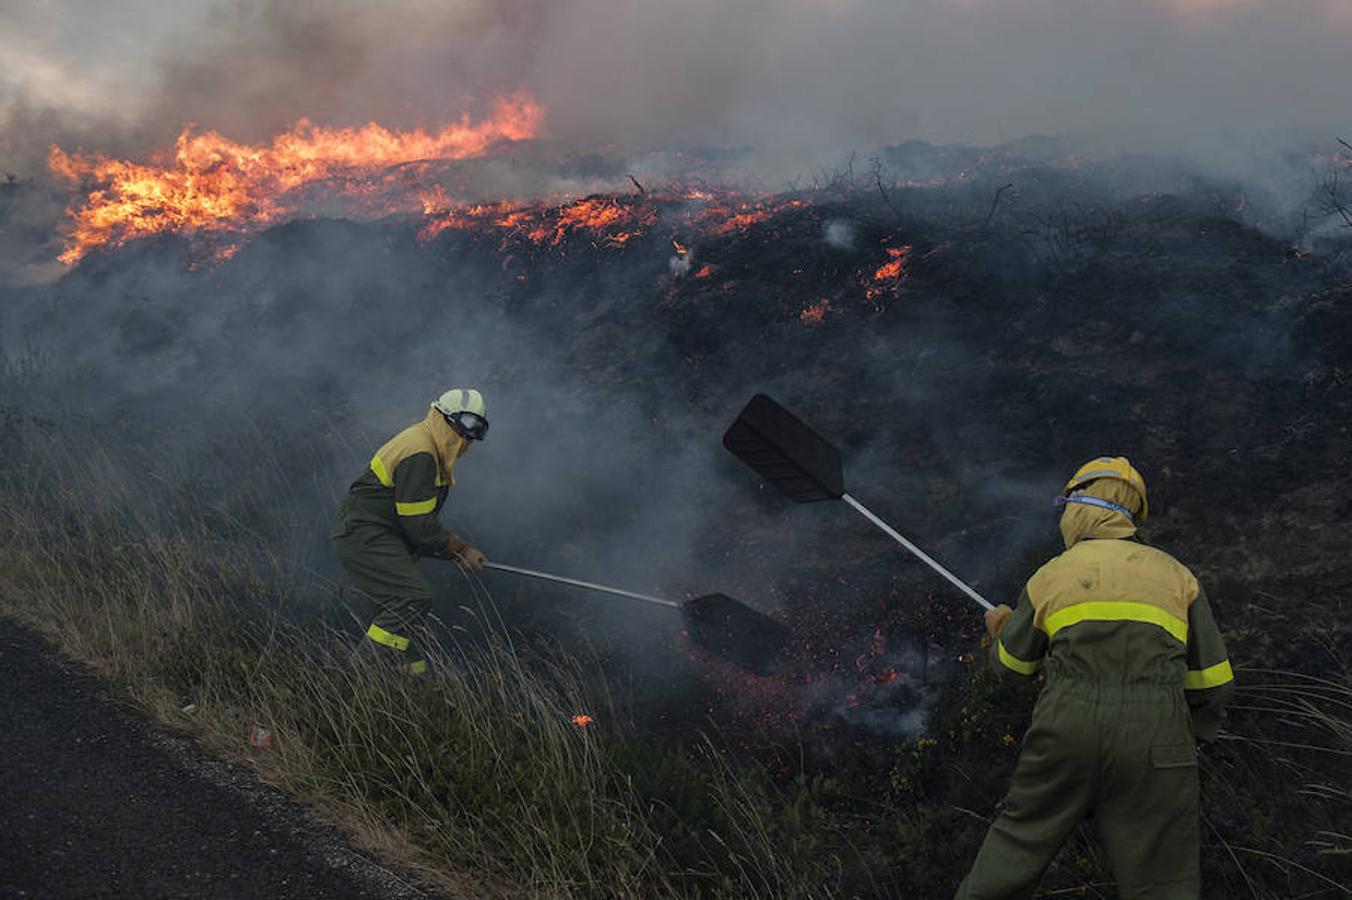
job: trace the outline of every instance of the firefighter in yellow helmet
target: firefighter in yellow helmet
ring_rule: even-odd
[[[417,640],[432,602],[432,589],[415,564],[419,557],[428,556],[454,561],[473,572],[484,568],[484,555],[445,529],[437,517],[454,482],[453,468],[472,442],[482,440],[489,429],[483,395],[474,389],[452,389],[438,397],[422,420],[409,426],[378,449],[364,472],[352,484],[333,521],[331,532],[340,562],[377,610],[366,634],[368,644],[415,675],[427,667]]]
[[[1049,863],[1084,816],[1094,815],[1123,897],[1194,900],[1199,896],[1199,822],[1196,742],[1214,740],[1233,684],[1232,667],[1206,597],[1193,573],[1169,555],[1132,539],[1148,513],[1146,485],[1139,472],[1124,457],[1101,457],[1079,468],[1056,503],[1061,506],[1060,529],[1067,549],[1030,577],[1014,610],[1003,604],[985,614],[996,669],[1026,676],[1047,673],[1005,802],[956,896],[961,899],[1030,897]]]

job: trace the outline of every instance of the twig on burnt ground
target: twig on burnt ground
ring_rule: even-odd
[[[1328,188],[1327,202],[1332,211],[1340,217],[1346,227],[1352,227],[1352,215],[1347,206],[1342,200],[1339,188],[1337,173],[1334,173]]]
[[[637,190],[641,196],[647,196],[648,193],[646,189],[633,173],[628,173],[627,176],[629,180]]]
[[[1344,190],[1337,171],[1333,171],[1322,181],[1313,198],[1314,215],[1305,217],[1308,223],[1309,218],[1324,219],[1336,215],[1342,220],[1344,227],[1352,227],[1352,213],[1344,196]]]
[[[844,165],[831,169],[820,166],[811,178],[811,188],[814,192],[847,195],[855,191],[857,186],[854,164],[857,154],[856,150],[851,152]]]
[[[1302,210],[1302,231],[1307,228],[1312,220],[1320,220],[1335,216],[1341,219],[1343,227],[1352,227],[1352,198],[1347,197],[1347,192],[1340,180],[1340,172],[1331,164],[1329,170],[1308,201],[1313,209],[1313,214],[1309,208]],[[1352,144],[1339,137],[1337,143],[1352,152]]]
[[[985,221],[985,225],[990,225],[992,221],[1004,192],[1014,187],[1013,183],[1007,183],[996,190],[991,207]]]
[[[880,156],[874,155],[870,160],[870,168],[878,191],[884,202],[898,220],[903,216],[893,202],[883,182],[882,176],[883,166]]]

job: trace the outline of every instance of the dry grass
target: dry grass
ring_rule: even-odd
[[[270,556],[292,527],[262,499],[297,496],[277,458],[288,436],[262,428],[235,429],[237,446],[212,459],[110,439],[94,451],[71,430],[31,420],[0,431],[0,611],[43,632],[66,654],[105,676],[124,697],[228,759],[246,761],[351,833],[357,843],[456,895],[491,897],[719,897],[946,896],[961,877],[984,830],[977,821],[1002,793],[1015,752],[1002,737],[1025,719],[1006,689],[987,684],[981,672],[931,710],[937,743],[880,746],[838,765],[777,775],[723,752],[720,739],[679,747],[629,726],[625,707],[603,694],[585,664],[562,653],[519,649],[482,593],[467,607],[483,637],[438,648],[429,677],[413,682],[351,657],[356,633],[333,602],[334,588],[306,575],[303,560]],[[1352,755],[1352,684],[1348,668],[1322,665],[1317,674],[1239,668],[1239,692],[1230,728],[1204,762],[1204,866],[1217,897],[1337,896],[1348,891],[1352,846],[1346,827],[1348,757]],[[1112,896],[1106,864],[1082,835],[1061,855],[1062,868],[1044,884],[1045,896]],[[1231,647],[1237,659],[1267,657],[1287,615],[1279,622],[1256,622]],[[208,483],[247,459],[259,464],[234,494]],[[245,737],[255,723],[273,732],[272,749],[255,755]],[[9,372],[14,393],[42,390],[41,379]],[[581,711],[596,717],[595,725],[578,729],[570,718]],[[1316,624],[1319,609],[1293,618]]]
[[[238,534],[221,541],[217,524],[179,514],[167,521],[142,493],[146,488],[104,451],[81,462],[97,490],[75,490],[62,474],[75,464],[73,448],[55,437],[30,436],[29,466],[0,480],[0,561],[7,576],[0,586],[0,612],[41,631],[65,654],[106,677],[123,697],[226,758],[247,762],[343,826],[361,845],[422,873],[449,892],[483,897],[664,896],[815,896],[820,882],[817,861],[767,853],[773,803],[764,778],[748,778],[711,749],[703,771],[675,750],[661,764],[673,789],[707,795],[718,817],[686,824],[700,836],[671,847],[669,824],[677,817],[661,800],[634,788],[652,751],[625,723],[624,711],[589,687],[579,662],[565,655],[521,652],[482,593],[472,610],[484,639],[432,648],[428,675],[413,680],[352,652],[352,633],[300,610],[280,564]],[[254,724],[272,732],[271,749],[252,753],[246,737]],[[571,718],[582,711],[594,716],[597,724],[578,728]]]

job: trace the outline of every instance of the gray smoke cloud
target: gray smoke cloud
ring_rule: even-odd
[[[1256,143],[1280,143],[1337,132],[1352,115],[1351,10],[1340,0],[1263,3],[1252,0],[1116,0],[1085,5],[1046,0],[767,0],[613,3],[606,0],[487,0],[295,3],[264,0],[166,5],[139,0],[93,5],[68,0],[6,9],[0,37],[0,162],[27,175],[53,140],[129,150],[162,147],[185,123],[214,128],[240,140],[261,140],[304,116],[329,125],[374,119],[392,125],[436,124],[512,90],[527,89],[548,109],[550,134],[572,145],[640,150],[688,145],[752,146],[791,167],[849,151],[912,139],[990,144],[1034,133],[1070,134],[1113,150],[1181,151],[1217,159],[1248,154]]]
[[[497,264],[403,246],[377,230],[308,222],[245,249],[216,276],[181,272],[171,246],[143,245],[146,260],[88,269],[22,297],[64,358],[99,372],[98,390],[110,392],[166,433],[196,422],[175,444],[228,499],[231,477],[202,462],[219,438],[205,423],[334,421],[335,434],[306,435],[335,456],[306,470],[268,509],[294,532],[290,560],[337,575],[323,534],[337,498],[383,440],[419,416],[439,390],[466,383],[488,392],[495,433],[465,460],[446,522],[503,560],[663,594],[721,589],[768,608],[782,574],[864,546],[839,569],[904,572],[913,603],[933,579],[839,503],[806,511],[755,493],[757,482],[716,443],[731,416],[754,390],[781,397],[844,447],[852,490],[986,592],[1016,554],[1052,530],[1047,505],[1065,466],[1103,448],[1058,444],[1056,467],[1043,461],[1058,433],[1049,420],[1030,427],[1020,446],[994,416],[1026,399],[993,392],[1004,368],[975,338],[921,317],[885,336],[807,331],[791,309],[764,336],[779,356],[738,351],[702,358],[692,337],[652,325],[639,287],[673,271],[665,244],[631,270],[564,272],[514,313],[502,306]],[[1287,144],[1348,122],[1351,16],[1332,0],[1283,5],[1248,2],[1108,2],[1079,6],[1049,0],[644,2],[620,7],[602,0],[159,4],[146,1],[98,7],[66,1],[9,12],[0,36],[0,167],[39,173],[49,143],[139,155],[165,146],[186,122],[257,142],[304,116],[325,124],[436,125],[516,88],[529,91],[546,107],[551,136],[566,144],[637,152],[705,145],[755,148],[752,165],[777,174],[838,160],[851,150],[915,139],[991,143],[1039,132],[1066,133],[1103,148],[1184,152],[1229,169],[1246,165],[1258,143]],[[557,616],[588,616],[633,637],[637,656],[676,631],[644,610],[554,592]],[[57,217],[58,202],[30,186],[5,188],[3,226]],[[835,254],[876,266],[859,222],[843,217],[812,231]],[[868,395],[837,403],[835,361],[848,356]],[[895,424],[924,434],[931,452],[906,457],[881,433]],[[35,328],[16,302],[0,333],[16,355]],[[903,647],[885,663],[923,684],[927,664]],[[26,270],[51,250],[0,259],[0,272]],[[844,707],[841,717],[870,719],[872,708]],[[881,730],[912,731],[892,714]]]

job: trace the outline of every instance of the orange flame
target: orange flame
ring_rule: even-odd
[[[551,245],[558,245],[571,230],[585,229],[597,234],[604,234],[608,228],[626,219],[632,210],[627,210],[612,199],[597,197],[589,197],[571,204],[563,208],[555,224]],[[629,234],[623,231],[618,231],[609,236],[621,243],[628,240]]]
[[[711,207],[706,212],[704,218],[710,222],[709,232],[714,235],[726,235],[745,230],[752,225],[768,220],[773,214],[773,210],[753,207],[743,202],[736,210],[725,207]]]
[[[456,208],[441,208],[424,197],[423,206],[427,220],[419,231],[419,239],[427,241],[449,230],[501,228],[504,253],[513,240],[522,239],[539,247],[558,247],[578,233],[589,238],[596,247],[619,248],[651,232],[659,219],[685,231],[693,231],[702,237],[735,237],[785,211],[808,205],[803,199],[758,198],[748,200],[736,194],[699,190],[668,194],[651,194],[640,197],[609,194],[518,202],[467,205]],[[673,236],[669,239],[679,259],[690,258],[691,247]],[[717,268],[706,263],[695,277],[708,278]]]
[[[472,205],[446,211],[434,212],[419,231],[419,239],[427,241],[448,230],[491,226],[505,231],[504,242],[514,234],[540,246],[557,247],[575,233],[589,234],[598,244],[610,247],[620,247],[644,233],[656,214],[650,206],[630,203],[626,199],[612,196],[592,196],[550,205],[543,202],[531,204],[516,204],[505,202]]]
[[[585,727],[591,724],[595,720],[590,715],[580,714],[572,717],[571,721],[576,726],[581,727]]]
[[[909,267],[912,245],[905,245],[899,248],[886,248],[889,259],[876,269],[873,275],[871,283],[865,283],[865,293],[868,300],[876,306],[880,306],[883,298],[889,294],[894,296],[898,294],[902,283],[910,276]]]
[[[911,249],[910,244],[899,248],[887,248],[890,259],[876,270],[874,280],[879,282],[890,281],[896,281],[905,275]]]
[[[287,195],[312,182],[342,178],[334,191],[361,199],[375,177],[388,167],[422,161],[462,159],[482,155],[498,143],[533,138],[542,126],[543,110],[525,94],[499,100],[490,118],[475,123],[467,115],[437,131],[392,131],[372,122],[359,128],[325,128],[303,120],[267,145],[238,144],[213,131],[194,134],[189,128],[180,134],[171,160],[147,164],[113,159],[101,154],[67,153],[53,145],[48,158],[49,169],[58,177],[91,188],[83,205],[70,211],[71,225],[61,260],[71,265],[97,246],[116,246],[135,238],[171,231],[206,232],[253,231],[299,213],[298,198]],[[444,192],[434,190],[405,196],[404,203],[425,213],[448,205]],[[381,208],[385,214],[401,210]]]

